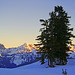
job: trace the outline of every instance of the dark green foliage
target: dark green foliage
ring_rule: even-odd
[[[70,32],[73,31],[73,28],[70,28],[69,19],[70,18],[72,17],[69,17],[67,13],[64,11],[62,6],[55,6],[54,12],[53,10],[50,14],[49,12],[50,18],[47,20],[40,19],[40,22],[42,22],[41,26],[42,24],[43,28],[40,29],[41,35],[37,36],[37,39],[35,40],[39,40],[39,44],[36,44],[40,46],[40,51],[38,52],[42,53],[41,59],[42,65],[44,63],[44,59],[47,58],[48,60],[48,65],[52,66],[53,68],[53,65],[54,67],[53,62],[56,62],[56,59],[59,59],[59,64],[66,64],[67,63],[67,59],[65,58],[69,55],[65,52],[68,51],[69,51],[69,49],[68,44],[72,44],[71,41],[72,43],[71,37],[73,37],[74,39],[75,36]]]
[[[71,44],[72,40],[71,41],[71,37],[74,37],[72,33],[71,35],[71,31],[73,31],[73,28],[70,28],[69,19],[67,18],[70,18],[65,11],[64,11],[62,6],[59,6],[55,7],[54,15],[53,13],[51,14],[56,17],[52,17],[55,19],[53,19],[54,21],[54,25],[53,23],[54,29],[53,28],[54,32],[54,37],[56,40],[56,42],[57,46],[55,50],[56,52],[55,51],[56,58],[59,58],[60,62],[60,64],[67,62],[66,56],[67,58],[68,54],[65,52],[69,50],[68,44]]]

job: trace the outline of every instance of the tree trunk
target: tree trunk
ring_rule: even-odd
[[[53,62],[51,56],[50,59],[50,65],[48,66],[53,67],[54,67]]]
[[[49,62],[50,61],[48,57],[48,67],[50,65]]]

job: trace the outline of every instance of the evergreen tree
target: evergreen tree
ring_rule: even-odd
[[[54,67],[53,63],[55,59],[54,58],[54,49],[53,51],[54,47],[53,49],[54,43],[53,45],[54,41],[54,38],[52,34],[52,25],[50,28],[49,24],[49,20],[45,20],[41,19],[40,21],[44,23],[40,24],[44,26],[44,27],[40,29],[41,33],[41,35],[37,36],[37,39],[35,40],[40,40],[40,42],[38,43],[41,43],[36,45],[40,45],[40,49],[39,53],[42,53],[41,60],[41,64],[45,63],[44,62],[44,59],[47,58],[48,60],[48,65],[52,67]]]
[[[73,32],[73,28],[70,28],[69,19],[70,18],[66,12],[64,11],[62,6],[55,6],[54,12],[53,10],[50,14],[49,13],[50,17],[48,20],[42,20],[44,19],[39,20],[43,23],[41,25],[44,27],[40,29],[41,35],[37,36],[37,40],[41,41],[39,42],[40,43],[36,45],[40,45],[40,49],[39,53],[42,53],[41,59],[42,65],[44,63],[44,59],[47,58],[48,58],[48,65],[52,67],[54,67],[53,62],[55,62],[55,59],[59,59],[59,63],[62,64],[66,64],[67,60],[66,57],[69,55],[65,52],[69,50],[68,44],[71,44],[72,40],[71,41],[71,37],[75,37],[71,32],[72,30]]]
[[[57,45],[55,51],[56,51],[55,54],[58,59],[59,59],[61,65],[62,64],[66,64],[67,60],[66,57],[69,55],[65,52],[69,50],[68,44],[72,44],[72,42],[71,37],[75,37],[71,32],[72,30],[73,32],[73,28],[70,28],[69,19],[70,18],[72,17],[69,17],[67,13],[64,11],[62,6],[58,6],[56,7],[55,8],[55,9],[53,13],[52,14],[54,17],[54,21],[53,19],[54,23],[53,26],[54,24],[54,30],[53,28],[54,32],[54,36],[56,39],[56,43]]]

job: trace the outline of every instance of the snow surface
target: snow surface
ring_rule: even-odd
[[[69,57],[67,58],[72,58],[73,59],[74,58],[75,60],[75,52],[71,52],[73,53],[68,53]]]
[[[11,68],[16,67],[22,65],[29,64],[34,62],[37,61],[36,56],[37,58],[39,54],[36,54],[37,51],[36,50],[37,47],[31,44],[25,43],[24,44],[20,46],[15,48],[1,49],[0,50],[0,67],[6,67],[4,68],[11,67]]]
[[[0,68],[0,75],[64,75],[62,73],[62,69],[67,69],[67,75],[75,75],[75,59],[68,59],[68,64],[63,66],[57,66],[53,68],[48,67],[49,68],[45,68],[47,67],[47,62],[45,64],[41,65],[40,66],[40,61],[36,62],[35,63],[23,66],[11,69],[4,68]]]

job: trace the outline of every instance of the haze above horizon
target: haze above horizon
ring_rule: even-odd
[[[49,17],[49,12],[52,12],[54,10],[54,6],[61,5],[59,6],[63,6],[64,10],[69,14],[67,15],[71,16],[70,23],[72,28],[73,26],[74,30],[73,32],[75,35],[75,26],[74,24],[75,20],[74,22],[75,18],[75,9],[74,11],[75,5],[75,1],[73,0],[67,1],[69,0],[30,0],[32,1],[28,0],[0,0],[0,12],[1,10],[0,15],[0,43],[4,44],[6,48],[16,47],[21,45],[25,43],[25,42],[33,44],[34,44],[38,41],[35,40],[36,38],[39,34],[39,29],[41,28],[41,24],[39,20],[42,18],[43,19],[48,19]],[[74,42],[75,44],[74,40],[75,42],[75,39],[73,39],[73,44]]]

